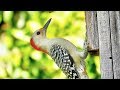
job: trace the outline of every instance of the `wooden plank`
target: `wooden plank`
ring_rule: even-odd
[[[104,79],[120,79],[120,12],[118,11],[90,11],[86,11],[86,22],[87,34],[89,46],[89,51],[97,51],[97,47],[98,48],[100,53],[100,57],[101,61],[100,60],[101,68],[101,78]]]
[[[120,12],[118,11],[112,11],[108,12],[110,13],[110,21],[111,35],[112,49],[112,53],[113,63],[114,77],[116,79],[120,79]]]
[[[87,32],[86,31],[87,37],[88,38],[90,39],[87,39],[89,49],[88,47],[89,50],[88,50],[91,54],[98,55],[98,50],[99,46],[98,41],[98,35],[97,22],[96,12],[97,13],[96,11],[87,11],[86,10],[85,15],[86,19],[85,17],[86,22],[86,26]]]
[[[100,59],[101,69],[101,78],[104,79],[113,79],[113,68],[112,55],[111,48],[112,50],[111,41],[111,36],[110,27],[109,12],[107,11],[97,11],[97,20],[98,26],[99,40],[99,45],[100,57],[101,61]]]

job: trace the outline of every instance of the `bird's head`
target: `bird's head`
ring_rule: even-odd
[[[30,43],[33,48],[37,50],[42,51],[46,53],[48,52],[44,49],[45,48],[41,46],[44,39],[45,41],[46,39],[46,35],[47,29],[50,23],[52,18],[50,18],[43,27],[43,28],[40,29],[35,31],[34,34],[33,33],[31,40],[30,38]]]

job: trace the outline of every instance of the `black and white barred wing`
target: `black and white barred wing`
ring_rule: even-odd
[[[70,79],[79,79],[80,78],[75,66],[73,59],[69,53],[65,48],[63,48],[59,45],[53,45],[51,49],[50,48],[50,53],[52,58],[58,66],[63,72],[63,74],[64,72],[66,76]]]

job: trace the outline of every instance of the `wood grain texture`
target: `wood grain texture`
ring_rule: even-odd
[[[87,36],[89,45],[89,49],[93,52],[94,50],[99,49],[100,62],[101,74],[101,79],[120,79],[120,11],[86,11],[86,20]]]
[[[114,79],[120,79],[120,12],[118,11],[111,11],[109,12],[110,16],[110,22],[111,36],[112,47],[112,51],[113,65]]]
[[[111,36],[110,22],[109,18],[110,20],[109,12],[107,11],[97,11],[97,16],[98,26],[99,40],[99,45],[100,57],[101,61],[100,59],[101,69],[101,78],[104,79],[113,79],[113,64],[112,55]]]
[[[87,32],[86,31],[87,37],[88,38],[90,38],[87,40],[88,44],[89,49],[88,47],[89,50],[88,51],[93,53],[90,54],[94,53],[92,54],[98,54],[99,45],[98,42],[98,35],[97,22],[97,16],[96,18],[97,12],[95,11],[87,11],[85,12],[86,20],[85,18],[86,22],[86,26]]]

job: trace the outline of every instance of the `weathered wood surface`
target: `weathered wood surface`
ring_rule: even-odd
[[[99,48],[97,49],[99,49],[100,60],[101,72],[101,78],[104,79],[120,79],[120,12],[118,11],[86,11],[86,20],[87,34],[89,45],[90,47],[91,45],[91,49]],[[92,16],[92,20],[91,18]],[[95,36],[92,36],[93,35]]]
[[[97,14],[98,27],[99,39],[99,45],[100,57],[101,61],[100,59],[101,64],[100,62],[101,66],[101,78],[104,79],[104,78],[107,79],[105,78],[109,79],[113,78],[113,65],[112,67],[113,62],[111,57],[112,57],[111,41],[110,24],[109,17],[109,12],[107,11],[101,11],[103,12],[98,11]]]
[[[86,11],[85,16],[86,14],[86,20],[85,18],[86,22],[86,24],[87,34],[86,32],[87,38],[90,38],[86,41],[88,42],[88,47],[90,48],[88,48],[90,53],[93,54],[99,55],[98,54],[99,45],[98,42],[98,35],[97,22],[97,17],[96,16],[97,12],[95,11]]]
[[[112,50],[113,67],[114,77],[116,79],[120,79],[120,12],[118,11],[111,11],[109,12],[110,16],[110,21],[111,35]]]

